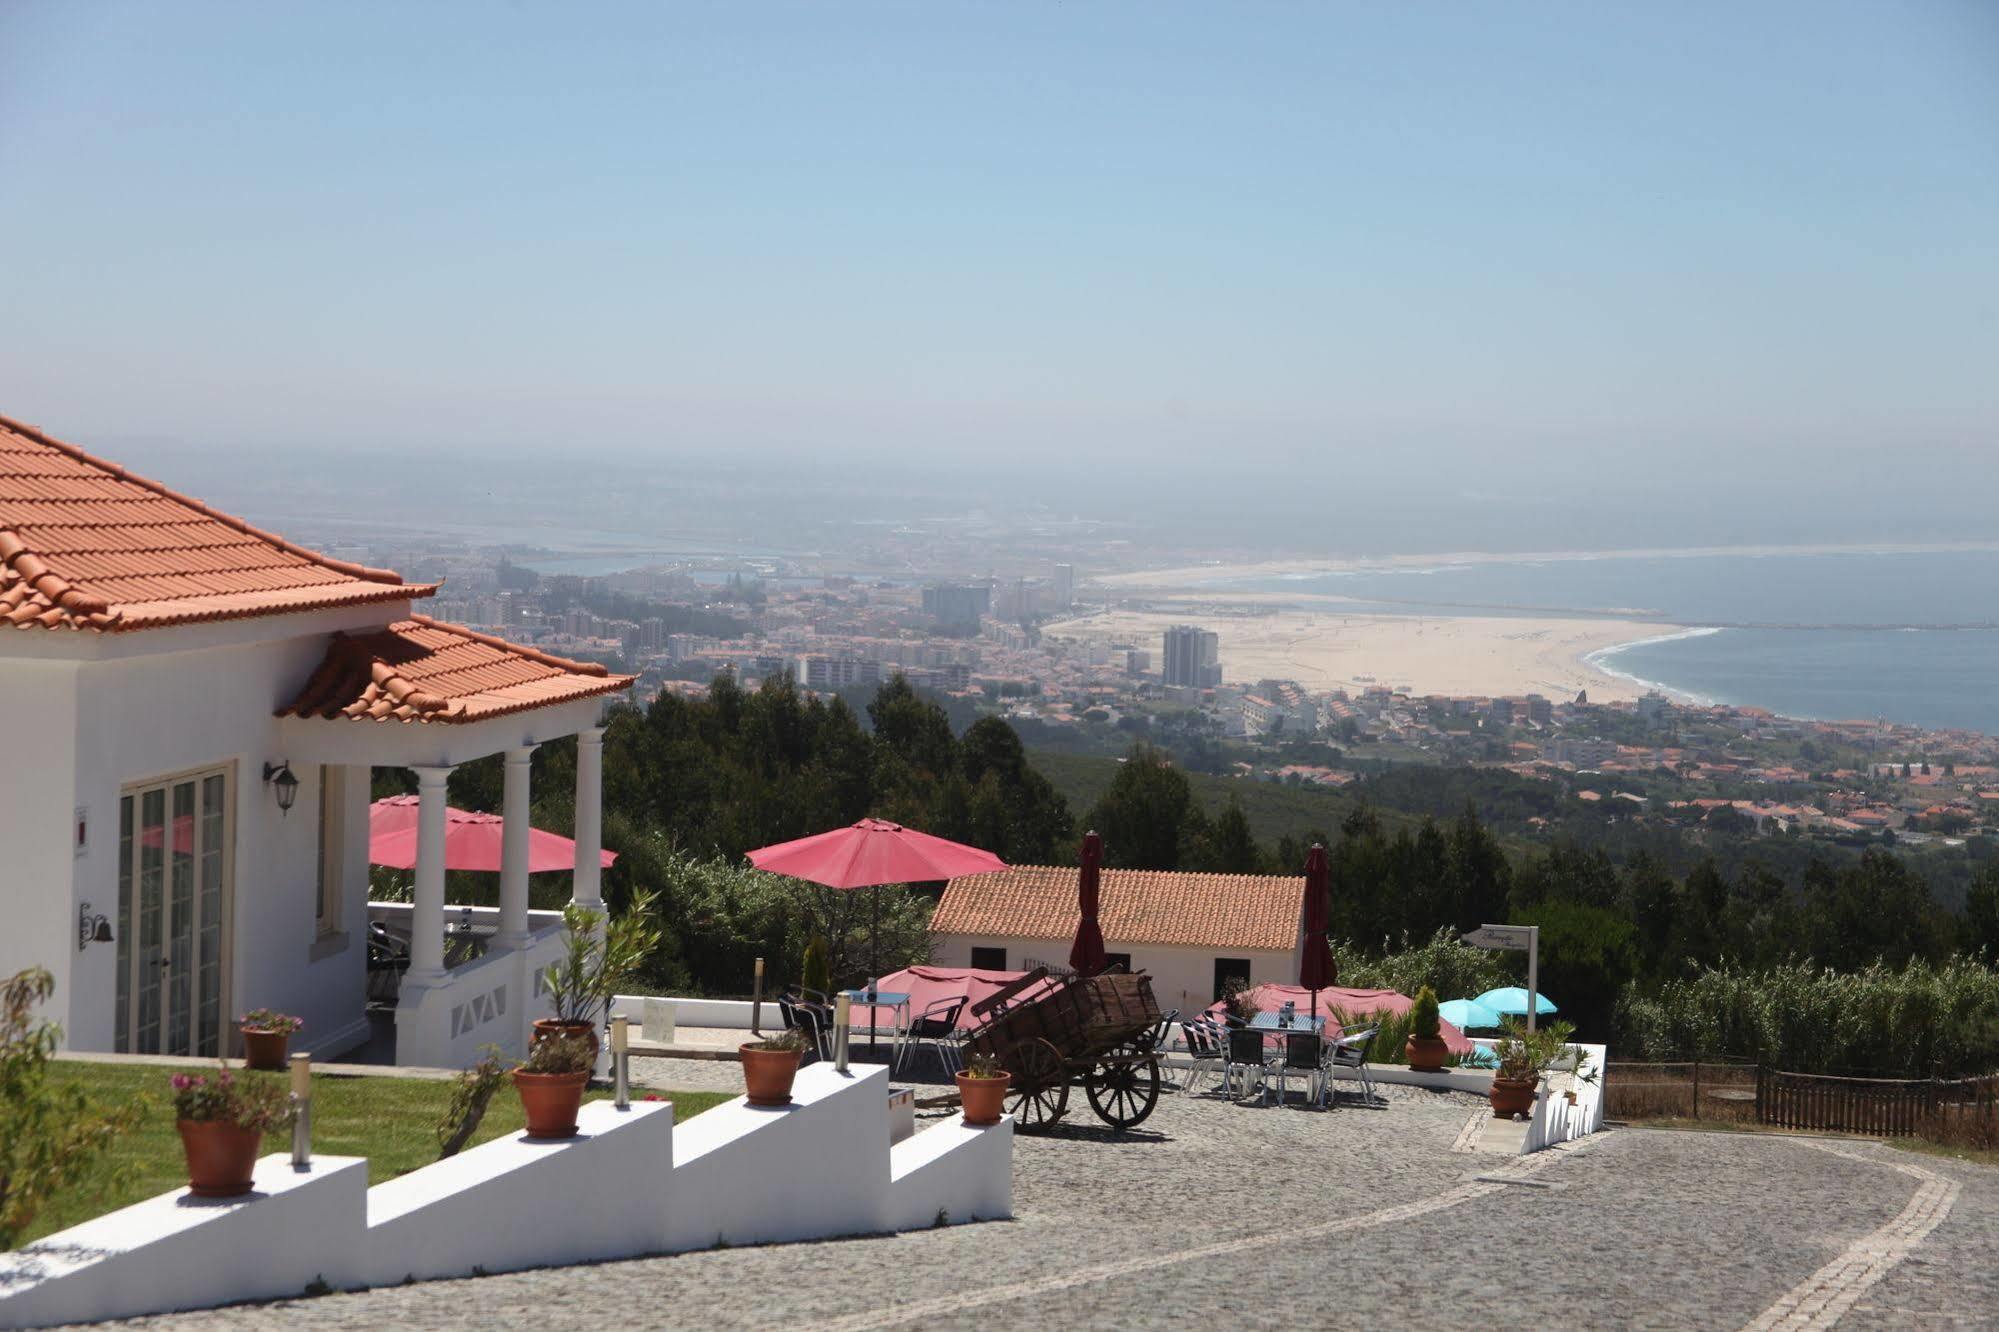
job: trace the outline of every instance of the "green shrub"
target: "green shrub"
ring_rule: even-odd
[[[1417,989],[1409,1015],[1411,1032],[1417,1039],[1434,1040],[1440,1038],[1440,1020],[1436,995],[1431,986],[1425,985]]]
[[[814,933],[806,945],[801,964],[801,980],[804,987],[820,994],[829,994],[832,989],[827,940],[824,935]]]
[[[66,1189],[113,1185],[117,1174],[102,1167],[118,1138],[138,1125],[150,1103],[140,1096],[108,1112],[95,1106],[80,1088],[52,1085],[47,1072],[61,1034],[55,1024],[35,1020],[34,1010],[54,993],[54,980],[47,970],[32,967],[0,983],[0,1127],[0,1250],[11,1249],[50,1198]]]
[[[1842,972],[1801,962],[1754,970],[1733,966],[1710,968],[1688,979],[1669,981],[1649,996],[1629,986],[1618,1008],[1619,1054],[1633,1059],[1740,1057],[1795,1071],[1900,1077],[1963,1076],[1999,1071],[1999,970],[1960,956],[1934,966],[1919,959],[1897,969],[1877,964],[1857,972]]]
[[[1386,939],[1377,951],[1367,951],[1349,939],[1334,943],[1334,954],[1340,986],[1387,989],[1412,996],[1426,984],[1439,996],[1472,997],[1498,987],[1517,983],[1503,954],[1463,945],[1454,929],[1446,925],[1421,944],[1412,945],[1405,937],[1398,946]]]

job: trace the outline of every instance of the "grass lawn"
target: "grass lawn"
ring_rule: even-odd
[[[174,1120],[168,1068],[62,1060],[48,1066],[54,1083],[82,1086],[92,1098],[113,1105],[146,1094],[153,1101],[138,1129],[119,1141],[108,1164],[125,1172],[111,1188],[98,1185],[55,1197],[29,1230],[24,1242],[186,1184],[184,1156]],[[373,1185],[437,1160],[434,1129],[450,1100],[450,1082],[315,1074],[313,1081],[313,1152],[331,1156],[366,1156]],[[521,1131],[525,1118],[512,1087],[502,1087],[492,1100],[472,1144]],[[675,1103],[677,1123],[733,1098],[721,1092],[660,1093]],[[289,1151],[290,1133],[267,1135],[261,1152]],[[609,1099],[605,1092],[591,1094],[588,1099]]]

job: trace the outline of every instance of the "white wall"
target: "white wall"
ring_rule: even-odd
[[[118,897],[117,814],[121,788],[135,782],[200,768],[232,769],[234,843],[230,943],[233,962],[225,980],[225,1036],[236,1014],[262,1005],[297,1014],[307,1022],[302,1044],[326,1054],[365,1035],[365,869],[366,769],[344,773],[350,796],[345,842],[351,849],[359,822],[360,863],[350,865],[342,906],[345,928],[333,939],[320,941],[315,924],[319,844],[320,768],[281,749],[274,712],[290,700],[324,656],[327,635],[309,616],[267,621],[267,630],[283,627],[293,636],[191,647],[85,662],[78,672],[75,804],[90,807],[94,828],[90,853],[76,862],[75,895],[114,915]],[[70,1002],[70,1043],[80,1049],[111,1049],[114,1039],[115,947],[92,946]],[[293,811],[283,814],[262,775],[265,763],[289,760],[301,783]]]
[[[76,945],[79,896],[72,891],[77,866],[71,851],[76,713],[74,666],[64,662],[0,660],[0,698],[6,702],[5,738],[0,738],[0,919],[0,979],[37,965],[50,970],[58,985],[46,1016],[65,1021],[73,991],[94,984],[98,970],[109,984],[116,953],[110,945],[95,945],[80,954]],[[107,842],[115,865],[116,809],[92,811],[90,838],[95,845]],[[116,919],[116,888],[108,893],[83,892],[95,911]],[[0,633],[15,636],[37,632],[6,629]]]
[[[1184,1017],[1207,1008],[1213,1001],[1214,962],[1219,956],[1249,960],[1252,984],[1297,982],[1296,961],[1291,951],[1201,949],[1152,945],[1127,945],[1107,939],[1106,951],[1130,954],[1132,970],[1151,974],[1155,999],[1163,1010],[1178,1010]],[[1004,947],[1007,969],[1025,969],[1026,958],[1066,965],[1070,941],[999,936],[984,938],[946,934],[931,935],[932,962],[938,966],[969,967],[972,947]]]

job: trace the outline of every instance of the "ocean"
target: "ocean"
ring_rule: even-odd
[[[1576,614],[1651,618],[1687,629],[1591,653],[1591,662],[1606,671],[1702,701],[1761,707],[1786,715],[1822,719],[1872,719],[1999,734],[1999,549],[1566,557],[1409,565],[1327,574],[1213,581],[1215,589],[1336,594],[1368,603],[1356,609],[1409,613]]]

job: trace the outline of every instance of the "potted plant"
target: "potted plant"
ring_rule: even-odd
[[[805,1033],[798,1029],[789,1029],[739,1046],[748,1103],[759,1106],[782,1106],[790,1103],[792,1086],[805,1044]]]
[[[966,1069],[954,1075],[961,1099],[964,1123],[970,1126],[987,1126],[997,1123],[1003,1111],[1005,1093],[1010,1082],[1010,1073],[1000,1067],[996,1058],[990,1054],[976,1053],[970,1056]]]
[[[513,1070],[512,1077],[525,1112],[527,1137],[541,1139],[556,1139],[574,1136],[577,1131],[577,1117],[596,1056],[595,1043],[584,1034],[554,1032],[532,1042],[526,1058]]]
[[[1405,1043],[1405,1061],[1413,1071],[1432,1072],[1442,1071],[1448,1056],[1448,1048],[1441,1035],[1438,1001],[1432,988],[1425,984],[1417,990],[1410,1011],[1410,1033]]]
[[[626,912],[606,923],[604,913],[572,902],[564,908],[565,950],[561,958],[545,967],[538,977],[554,1013],[533,1023],[537,1043],[556,1031],[587,1038],[594,1058],[598,1045],[597,1029],[602,1011],[657,947],[663,934],[651,915],[656,893],[637,894]]]
[[[1583,1053],[1567,1043],[1574,1030],[1570,1023],[1556,1022],[1529,1034],[1518,1021],[1508,1020],[1504,1035],[1493,1046],[1497,1062],[1489,1097],[1495,1118],[1506,1118],[1529,1112],[1533,1106],[1535,1093],[1543,1076],[1557,1063],[1573,1058],[1582,1077]]]
[[[250,1192],[262,1137],[266,1131],[289,1123],[295,1111],[283,1081],[264,1077],[238,1077],[225,1066],[215,1075],[177,1073],[171,1077],[177,1125],[187,1162],[190,1193],[202,1197],[234,1197]]]
[[[1224,1001],[1226,1012],[1239,1025],[1245,1025],[1252,1021],[1259,1010],[1253,998],[1252,987],[1244,980],[1232,978],[1225,985]]]
[[[239,1017],[239,1028],[244,1044],[244,1064],[247,1069],[265,1071],[283,1071],[287,1066],[289,1037],[304,1026],[302,1019],[266,1008],[257,1008]]]

